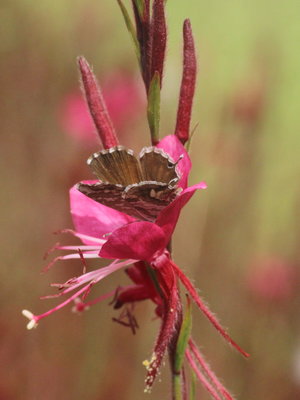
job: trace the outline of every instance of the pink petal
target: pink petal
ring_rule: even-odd
[[[166,244],[166,239],[163,230],[156,225],[150,222],[141,221],[131,223],[116,230],[110,235],[108,237],[107,242],[103,245],[99,255],[104,258],[129,259],[127,258],[146,261],[151,261],[155,253],[162,250]]]
[[[134,220],[133,218],[125,214],[96,202],[78,191],[74,185],[70,190],[70,199],[71,213],[76,232],[97,238],[103,238],[103,235],[110,233],[116,229]],[[87,239],[82,239],[83,243],[93,245],[94,243]],[[94,181],[84,181],[84,183],[94,183]]]
[[[190,199],[193,195],[197,189],[206,189],[207,186],[205,182],[201,182],[188,188],[182,191],[180,195],[171,203],[161,211],[156,220],[156,224],[162,228],[165,234],[168,242],[176,226],[181,210]]]
[[[175,162],[183,155],[183,158],[179,162],[177,168],[181,175],[181,178],[179,184],[180,187],[185,188],[187,187],[188,176],[190,172],[192,164],[189,156],[186,150],[182,144],[179,140],[175,135],[168,135],[161,140],[156,147],[160,148],[170,155]]]

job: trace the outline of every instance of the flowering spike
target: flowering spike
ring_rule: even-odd
[[[84,57],[79,57],[78,60],[83,86],[84,91],[90,112],[92,117],[101,141],[105,149],[107,149],[118,145],[118,140],[112,123],[107,110],[102,94],[95,77],[88,64]]]
[[[189,139],[189,131],[193,99],[195,90],[197,66],[194,42],[190,21],[187,19],[184,23],[183,31],[184,41],[184,51],[183,74],[181,84],[179,103],[178,107],[175,134],[183,144]]]
[[[223,337],[229,343],[245,357],[249,357],[249,354],[242,349],[229,335],[221,325],[217,319],[213,314],[208,307],[200,297],[197,292],[195,288],[192,284],[188,278],[179,268],[176,264],[172,262],[173,267],[175,272],[181,281],[188,291],[195,302],[199,308],[217,330]]]
[[[152,40],[151,45],[151,70],[150,77],[152,80],[154,75],[157,71],[159,73],[160,81],[160,87],[162,86],[163,72],[165,55],[167,34],[166,22],[165,18],[164,5],[164,0],[154,0],[151,24],[151,36]]]

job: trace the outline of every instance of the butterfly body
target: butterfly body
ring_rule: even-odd
[[[174,200],[180,190],[176,185],[180,177],[177,171],[176,164],[163,150],[153,147],[144,147],[138,157],[134,156],[133,151],[122,146],[117,146],[110,149],[101,151],[92,155],[87,162],[100,181],[94,184],[79,183],[77,187],[79,191],[96,201],[104,205],[115,209],[142,220],[154,221],[161,210]]]

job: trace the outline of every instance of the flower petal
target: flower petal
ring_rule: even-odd
[[[107,242],[103,245],[99,255],[104,258],[108,258],[125,259],[129,258],[138,260],[151,261],[154,255],[158,251],[162,251],[166,243],[166,239],[163,231],[160,227],[153,223],[144,221],[134,222],[121,227],[122,228],[117,229],[108,237]]]
[[[79,192],[74,185],[70,190],[70,198],[71,212],[74,225],[77,232],[97,238],[102,238],[104,234],[110,233],[121,226],[135,220],[133,218],[123,213],[101,204],[91,199],[80,192]],[[81,239],[86,244],[95,244],[92,242],[87,239]],[[95,183],[91,181],[84,181],[84,183]]]
[[[175,162],[183,155],[183,158],[179,162],[177,167],[179,172],[180,172],[181,178],[178,185],[184,189],[187,185],[188,176],[190,172],[192,164],[189,156],[186,150],[182,144],[179,140],[175,135],[168,135],[161,140],[156,147],[163,149],[166,153],[170,155]]]
[[[180,194],[175,200],[162,210],[156,220],[156,224],[162,228],[166,236],[167,243],[169,241],[176,226],[181,210],[190,199],[194,193],[197,189],[206,189],[207,186],[205,182],[201,182],[197,184],[187,188],[188,189],[183,190]]]

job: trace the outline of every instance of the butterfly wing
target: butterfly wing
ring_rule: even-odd
[[[136,216],[132,212],[132,204],[128,203],[123,199],[122,194],[124,190],[124,186],[112,184],[102,183],[90,184],[78,183],[77,188],[80,192],[99,203],[132,216]]]
[[[161,149],[154,147],[144,147],[139,156],[139,160],[141,165],[141,169],[143,177],[142,181],[153,181],[170,185],[171,186],[176,184],[180,177],[176,169],[176,164],[170,157],[170,156]]]
[[[157,217],[161,210],[174,200],[177,195],[179,189],[170,187],[166,184],[161,184],[154,182],[144,182],[137,184],[130,185],[126,187],[119,185],[105,183],[88,184],[82,183],[77,184],[77,188],[80,192],[99,203],[127,214],[140,220],[145,220],[153,222]]]
[[[147,147],[143,149],[139,156],[138,161],[131,151],[122,146],[117,146],[113,148],[95,153],[88,159],[88,163],[101,182],[94,184],[89,184],[79,183],[77,186],[78,190],[87,196],[104,205],[125,213],[138,219],[154,221],[162,209],[175,199],[179,190],[175,185],[179,178],[179,175],[176,170],[176,163],[161,149],[153,147]]]
[[[110,149],[101,151],[92,155],[87,162],[99,180],[105,183],[120,185],[125,186],[140,182],[142,179],[142,175],[139,163],[132,151],[122,146],[117,146]]]
[[[134,216],[141,219],[153,222],[157,217],[161,210],[174,200],[178,193],[179,188],[175,187],[171,187],[167,184],[152,181],[148,182],[143,182],[126,187],[123,196],[126,203],[131,205],[134,210]]]

